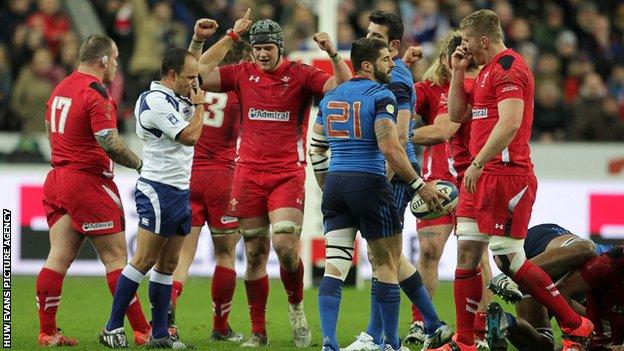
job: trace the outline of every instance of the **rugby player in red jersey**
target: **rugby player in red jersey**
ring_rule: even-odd
[[[116,116],[116,106],[103,84],[109,84],[116,73],[118,50],[113,40],[105,36],[93,35],[85,40],[80,47],[78,70],[63,80],[53,91],[47,104],[46,125],[52,152],[52,169],[45,178],[43,203],[50,231],[50,251],[36,282],[36,295],[40,326],[38,344],[44,346],[75,346],[77,341],[62,335],[56,325],[56,313],[60,303],[63,279],[68,269],[80,250],[86,238],[92,243],[106,269],[106,276],[109,289],[113,293],[122,270],[127,262],[127,251],[124,230],[124,213],[118,190],[113,180],[113,162],[141,171],[142,160],[128,148],[118,135]],[[126,313],[134,332],[135,342],[140,346],[147,341],[150,327],[143,314],[139,300],[136,296]]]
[[[202,226],[207,223],[211,233],[216,263],[211,284],[213,315],[213,329],[211,337],[214,340],[241,341],[243,335],[233,332],[228,323],[228,319],[236,282],[236,273],[234,265],[236,245],[240,239],[237,219],[226,214],[233,175],[240,116],[240,106],[237,94],[233,92],[223,93],[207,92],[202,134],[195,147],[190,186],[191,191],[192,223],[191,234],[183,244],[179,262],[173,276],[172,300],[169,317],[170,332],[178,332],[175,323],[175,307],[178,298],[188,277],[188,270],[194,259]],[[223,59],[221,65],[234,64],[244,61],[251,61],[251,46],[246,42],[241,40],[234,43],[228,51],[221,48],[226,38],[220,43],[210,48]],[[206,19],[197,20],[193,41],[189,50],[198,59],[201,54],[201,49],[194,52],[193,46],[197,43],[203,43],[206,37],[202,33],[204,28],[213,25]],[[250,24],[241,19],[233,27],[241,35],[248,29]]]
[[[465,171],[470,163],[471,156],[468,147],[469,143],[470,123],[461,124],[451,121],[447,106],[447,96],[451,73],[450,68],[450,56],[461,43],[460,31],[452,30],[437,43],[438,58],[425,73],[422,81],[415,83],[417,95],[416,113],[421,116],[426,125],[415,130],[412,140],[414,144],[425,146],[423,158],[423,178],[428,181],[437,180],[453,181],[459,189]],[[430,295],[434,294],[438,284],[438,265],[446,242],[455,225],[455,212],[434,220],[417,220],[417,225],[420,254],[418,260],[418,268],[423,274],[423,279]],[[422,316],[416,306],[412,306],[412,326],[404,341],[412,343],[420,343],[424,336],[422,332]],[[491,299],[491,294],[487,293],[479,307],[475,322],[475,330],[479,343],[485,344],[485,308]],[[478,69],[474,63],[468,67],[465,80],[465,89],[471,92]],[[491,280],[491,271],[487,254],[484,254],[481,263],[484,284]]]
[[[236,163],[228,214],[237,217],[245,243],[247,260],[245,282],[252,326],[252,336],[242,345],[248,348],[267,345],[265,313],[268,296],[268,281],[266,267],[270,247],[269,224],[272,229],[272,243],[280,262],[280,276],[288,296],[290,321],[293,328],[293,341],[298,348],[310,345],[311,335],[303,308],[303,264],[299,255],[299,238],[303,219],[307,129],[312,99],[348,80],[353,76],[350,69],[338,53],[326,33],[317,33],[314,38],[321,49],[327,52],[332,60],[335,77],[313,67],[287,60],[284,56],[283,31],[277,23],[267,18],[255,23],[250,30],[250,38],[254,63],[247,62],[211,69],[219,62],[211,55],[203,54],[199,62],[203,88],[208,91],[221,92],[235,91],[239,96],[242,112],[239,154]],[[229,43],[240,39],[237,32],[228,31]]]
[[[555,316],[564,334],[563,343],[565,351],[582,350],[584,342],[594,330],[591,321],[575,313],[559,292],[548,275],[537,266],[526,260],[523,248],[537,188],[537,183],[530,157],[529,142],[533,117],[534,85],[533,75],[520,55],[504,46],[500,21],[492,10],[479,10],[465,17],[459,24],[463,41],[451,58],[452,75],[449,90],[449,112],[454,121],[461,122],[472,116],[470,147],[473,161],[466,171],[457,211],[458,259],[454,283],[457,330],[455,340],[437,350],[476,350],[474,336],[475,315],[483,290],[479,262],[488,244],[493,253],[497,266],[523,289],[542,304]],[[464,85],[466,67],[472,60],[483,67],[476,78],[471,102],[467,101]],[[472,113],[468,113],[470,104]]]

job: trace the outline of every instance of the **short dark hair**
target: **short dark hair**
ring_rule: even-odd
[[[394,13],[384,11],[380,10],[376,10],[372,12],[368,18],[370,22],[380,25],[386,26],[388,29],[388,33],[389,41],[396,40],[402,40],[404,33],[404,25],[402,20],[400,16]]]
[[[82,63],[94,63],[100,60],[104,56],[109,56],[112,54],[114,41],[110,37],[96,34],[90,36],[82,42],[79,51],[79,61]]]
[[[161,77],[166,77],[171,69],[178,74],[182,72],[187,55],[193,57],[186,49],[176,48],[172,48],[167,50],[162,60],[161,69]]]
[[[354,41],[351,48],[350,59],[356,72],[361,70],[363,68],[361,66],[364,61],[374,63],[380,55],[380,50],[388,48],[387,44],[382,41],[378,39],[372,38],[361,38]]]
[[[247,41],[243,40],[237,40],[232,46],[229,50],[224,58],[221,63],[223,65],[235,64],[240,62],[241,60],[245,60],[249,58],[252,51],[252,47]]]

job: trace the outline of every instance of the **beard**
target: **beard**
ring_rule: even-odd
[[[384,72],[380,70],[379,71],[375,65],[374,68],[373,74],[377,82],[384,84],[388,84],[391,80],[391,69],[390,69],[386,72]]]

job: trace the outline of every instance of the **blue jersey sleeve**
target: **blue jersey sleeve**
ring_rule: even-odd
[[[317,114],[315,122],[320,125],[324,125],[324,119],[323,117],[321,105],[319,105],[319,109]]]
[[[397,103],[393,96],[383,96],[375,100],[375,120],[384,119],[389,119],[396,123],[397,107]]]
[[[401,110],[411,110],[411,99],[412,97],[411,92],[412,92],[411,88],[402,82],[390,82],[386,87],[392,92],[395,97],[397,101],[398,109]]]

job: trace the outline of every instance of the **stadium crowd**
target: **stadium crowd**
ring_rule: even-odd
[[[564,141],[568,140],[609,141],[624,140],[624,3],[616,1],[586,1],[432,0],[375,1],[376,8],[401,14],[407,26],[403,45],[422,45],[426,59],[415,66],[414,75],[417,82],[430,64],[434,42],[459,23],[459,19],[478,8],[491,8],[500,16],[508,46],[519,51],[529,63],[536,77],[535,118],[532,139],[542,141]],[[195,19],[205,17],[217,20],[221,34],[250,7],[257,18],[274,18],[282,25],[288,40],[284,52],[315,49],[311,38],[317,27],[318,9],[315,1],[277,1],[221,0],[205,1],[99,0],[94,2],[105,30],[119,44],[121,72],[109,88],[119,107],[119,127],[121,132],[133,128],[132,114],[133,104],[141,90],[158,75],[160,59],[167,48],[184,47],[190,37]],[[76,67],[80,40],[72,28],[71,20],[62,7],[60,0],[3,0],[0,12],[0,116],[0,131],[19,131],[23,133],[18,150],[32,151],[36,146],[29,135],[44,131],[43,115],[46,101],[53,87]],[[372,0],[340,0],[337,47],[346,51],[353,40],[366,34],[367,19],[371,11]]]

